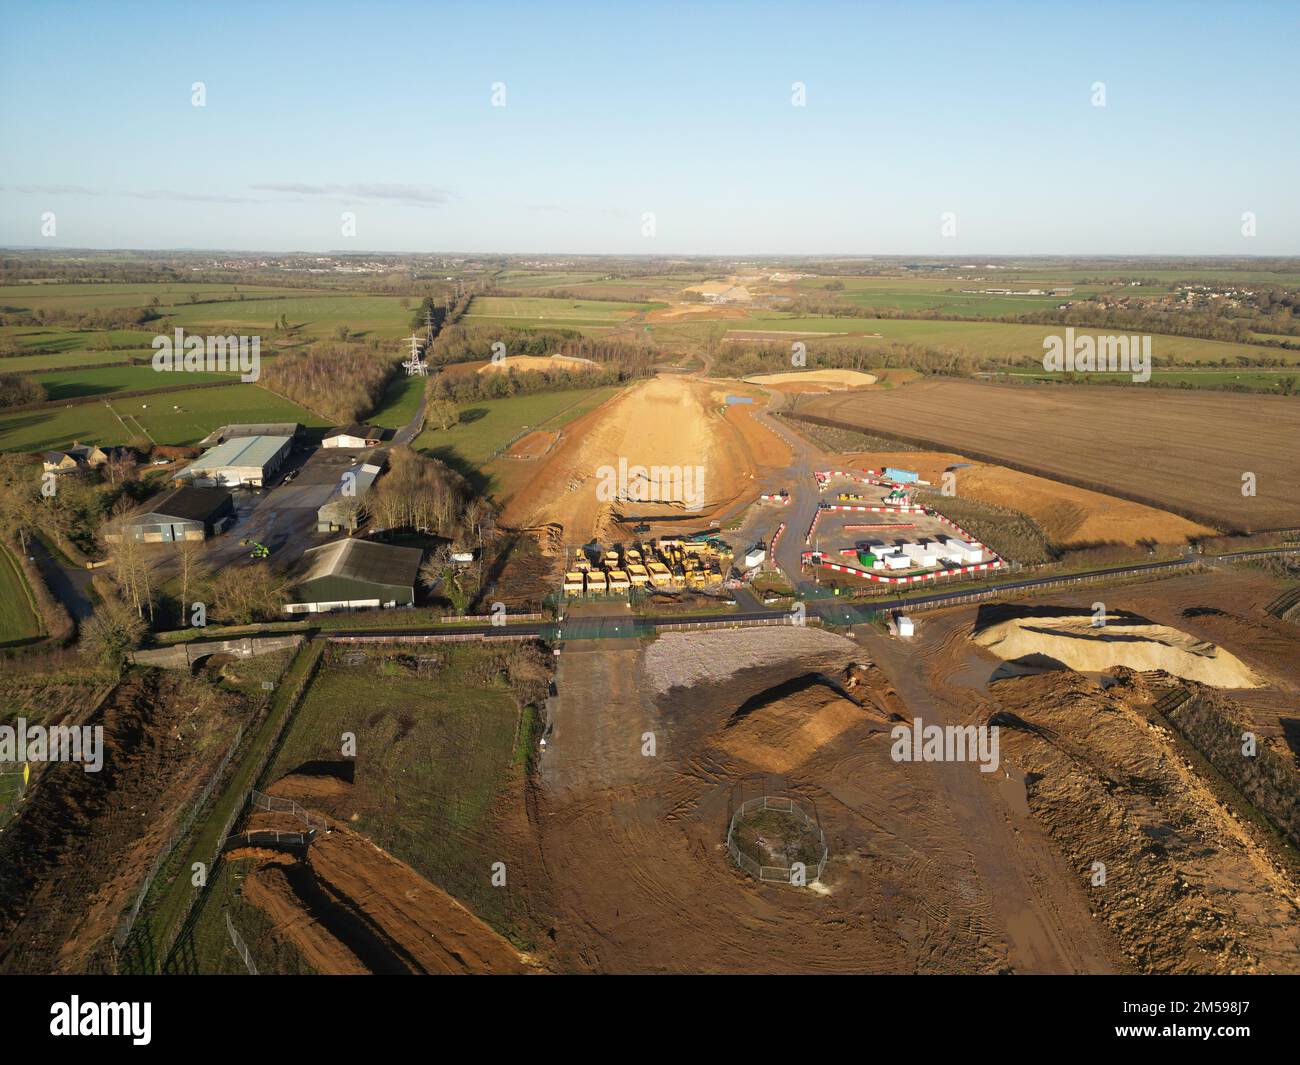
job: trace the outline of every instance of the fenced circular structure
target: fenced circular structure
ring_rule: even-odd
[[[818,880],[824,870],[828,855],[826,839],[814,806],[806,807],[789,796],[765,794],[744,801],[735,807],[729,822],[726,843],[732,858],[741,869],[759,881],[804,886]]]

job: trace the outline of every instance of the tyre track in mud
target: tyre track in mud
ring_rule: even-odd
[[[976,765],[935,763],[908,767],[927,776],[961,831],[980,876],[983,897],[990,907],[980,918],[990,920],[1005,938],[1006,962],[1011,971],[1061,973],[1112,972],[1117,951],[1092,919],[1081,887],[1042,828],[1034,821],[1025,802],[1023,781],[1007,775],[1006,768],[984,775]],[[859,638],[917,716],[932,724],[969,724],[996,709],[996,704],[978,689],[961,682],[960,673],[983,667],[972,666],[965,635],[969,628],[968,610],[928,616],[918,639],[908,646],[871,632]],[[990,674],[997,662],[987,662]]]

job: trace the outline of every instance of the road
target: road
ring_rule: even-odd
[[[28,552],[50,591],[60,600],[78,625],[93,613],[92,588],[92,574],[89,570],[66,563],[57,558],[40,538],[33,535],[28,538]]]

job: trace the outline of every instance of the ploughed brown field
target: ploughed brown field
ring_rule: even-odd
[[[1019,386],[944,380],[919,383],[894,391],[863,391],[806,397],[797,412],[843,427],[868,431],[924,446],[957,450],[965,455],[1153,505],[1231,531],[1259,531],[1300,526],[1300,474],[1294,461],[1300,436],[1300,402],[1290,397],[1083,385]],[[1243,496],[1243,473],[1255,474],[1255,496]]]

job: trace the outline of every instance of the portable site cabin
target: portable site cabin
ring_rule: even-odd
[[[984,552],[982,547],[966,541],[948,538],[939,549],[940,555],[960,564],[976,564],[984,561]]]

